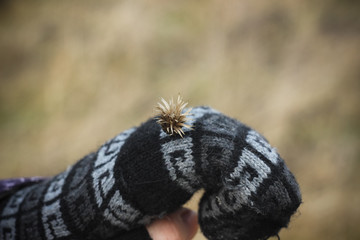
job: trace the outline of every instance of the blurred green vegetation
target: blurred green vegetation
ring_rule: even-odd
[[[180,93],[193,105],[209,105],[250,125],[265,135],[278,150],[296,176],[302,188],[304,202],[288,228],[280,233],[281,239],[359,239],[360,203],[359,179],[360,163],[360,110],[359,106],[360,74],[360,4],[356,1],[212,1],[144,1],[93,1],[0,1],[0,178],[56,174],[118,133],[141,122],[154,115],[153,108],[160,97],[168,98]],[[188,205],[196,210],[199,194]],[[204,239],[199,232],[196,239]]]

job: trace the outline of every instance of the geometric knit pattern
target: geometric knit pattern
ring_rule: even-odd
[[[185,203],[199,189],[206,190],[199,204],[199,221],[202,232],[210,240],[264,239],[278,234],[280,229],[287,226],[291,216],[301,203],[301,195],[297,182],[277,152],[260,134],[238,121],[207,107],[197,107],[192,109],[192,116],[188,123],[193,126],[193,130],[183,129],[186,136],[167,135],[153,117],[138,127],[123,132],[104,144],[97,151],[86,156],[67,170],[52,178],[23,187],[0,201],[0,240],[44,239],[49,240],[118,239],[150,239],[143,226],[175,210]]]

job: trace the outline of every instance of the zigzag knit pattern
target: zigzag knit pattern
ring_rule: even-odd
[[[167,135],[153,118],[138,127],[125,131],[106,143],[96,152],[88,155],[62,173],[52,178],[23,187],[4,199],[0,200],[0,240],[46,239],[51,240],[118,239],[151,239],[143,226],[154,220],[181,207],[198,189],[205,189],[199,208],[199,220],[202,231],[207,238],[213,240],[264,239],[277,234],[281,228],[287,226],[291,216],[301,203],[301,196],[297,182],[278,154],[260,134],[238,121],[207,107],[197,107],[192,110],[192,120],[188,123],[194,126],[194,130],[185,130],[185,137]]]

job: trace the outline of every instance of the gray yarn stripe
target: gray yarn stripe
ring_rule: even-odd
[[[225,213],[233,212],[240,209],[242,205],[248,203],[248,197],[240,192],[238,188],[229,189],[225,189],[223,188],[215,195],[210,196],[208,202],[202,206],[203,207],[199,210],[201,211],[201,216],[205,218],[215,218]],[[226,199],[230,199],[234,200],[234,202],[229,204]]]
[[[0,237],[4,237],[4,240],[15,240],[16,231],[15,226],[16,219],[14,216],[13,218],[5,219],[4,218],[1,222],[0,220]]]
[[[255,149],[262,154],[274,164],[277,164],[278,162],[279,157],[277,152],[276,149],[271,146],[260,134],[253,130],[250,130],[246,138],[246,142],[252,146]]]
[[[69,173],[71,169],[71,167],[68,167],[67,170],[55,177],[47,189],[43,199],[45,203],[52,201],[60,196],[61,192],[62,192],[62,188]]]
[[[21,190],[20,190],[17,192],[12,196],[11,197],[7,203],[3,211],[1,216],[3,217],[7,217],[13,215],[15,215],[19,210],[20,206],[27,194],[31,189],[32,188],[25,188]]]
[[[205,114],[212,113],[216,113],[220,114],[219,112],[213,109],[209,108],[195,108],[191,110],[191,114],[193,114],[189,116],[189,120],[185,123],[192,126],[193,126],[197,120],[198,120],[204,116]],[[191,131],[193,130],[187,128],[183,128],[184,133]],[[189,109],[184,109],[184,113],[185,112]]]
[[[242,188],[241,192],[245,194],[248,198],[251,194],[256,192],[256,190],[266,177],[270,174],[271,170],[264,162],[248,149],[244,148],[238,162],[238,166],[234,168],[234,170],[226,181],[230,183],[231,182],[239,182],[238,186]],[[247,164],[257,172],[258,176],[254,177],[250,182],[249,178],[251,177],[249,172],[243,173],[243,169]]]
[[[211,108],[205,108],[207,107],[203,108],[199,107],[200,108],[196,108],[192,109],[191,114],[192,114],[190,118],[194,120],[196,120],[202,117],[203,117],[203,115],[210,113],[214,113],[219,114],[221,113]],[[194,123],[190,121],[189,123]],[[185,111],[188,109],[183,110]]]
[[[95,164],[95,168],[110,161],[112,156],[116,156],[120,151],[121,148],[125,141],[136,129],[137,128],[131,128],[119,134],[115,137],[104,144],[98,151],[97,160],[96,158]]]
[[[105,219],[115,226],[119,227],[128,231],[130,228],[129,222],[130,223],[134,222],[136,218],[138,218],[141,214],[138,210],[134,209],[131,205],[124,200],[120,194],[121,193],[117,190],[111,199],[108,206],[105,210],[103,215]]]
[[[257,189],[260,185],[267,177],[271,173],[271,169],[259,158],[248,149],[244,148],[240,157],[239,158],[238,164],[233,171],[225,181],[230,184],[233,185],[233,189],[221,189],[218,194],[213,196],[209,198],[209,202],[201,209],[203,217],[208,218],[212,218],[217,217],[227,212],[231,212],[240,209],[242,205],[246,204],[251,206],[254,203],[249,202],[249,198]],[[257,176],[250,181],[251,175],[247,172],[243,172],[243,170],[247,165],[254,169],[257,173]],[[226,203],[226,198],[235,200],[235,205],[234,203],[230,205]],[[233,183],[239,183],[234,186]]]
[[[70,171],[73,168],[69,167],[66,171],[62,173],[55,177],[48,187],[45,194],[43,199],[45,204],[41,210],[42,216],[42,221],[45,233],[47,239],[51,240],[60,237],[64,237],[70,235],[70,233],[67,228],[63,220],[61,211],[60,210],[60,195],[62,192],[62,188]],[[47,204],[50,202],[52,202],[51,204]],[[57,200],[54,202],[51,201]]]
[[[20,206],[24,199],[27,194],[30,190],[31,189],[27,188],[24,189],[17,192],[10,198],[5,207],[2,213],[2,219],[0,222],[0,237],[4,237],[4,240],[15,240],[16,230],[15,225],[16,227],[16,216],[13,216],[15,214],[19,211]]]
[[[45,205],[42,210],[42,219],[43,225],[45,232],[46,238],[49,240],[67,236],[71,234],[67,229],[67,228],[62,217],[62,214],[60,210],[60,200],[58,200],[53,203],[49,205]]]
[[[232,119],[228,118],[224,118],[223,115],[219,114],[212,114],[202,119],[202,127],[205,132],[213,132],[217,134],[222,134],[227,135],[230,137],[235,138],[236,134],[237,134],[237,130],[239,126],[239,123]]]
[[[192,138],[186,137],[182,139],[178,139],[171,141],[162,144],[161,149],[163,156],[164,162],[166,167],[169,172],[169,175],[172,181],[176,182],[179,186],[191,194],[197,190],[193,186],[199,185],[198,183],[195,171],[195,163],[193,159],[192,150],[193,143],[192,142]]]
[[[118,135],[114,138],[105,144],[99,149],[95,163],[94,162],[95,168],[92,173],[93,183],[93,187],[97,204],[99,208],[102,204],[104,199],[115,184],[114,171],[115,162],[118,154],[125,141],[135,130],[135,128],[132,128]]]

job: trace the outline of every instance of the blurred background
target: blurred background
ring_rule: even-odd
[[[58,173],[120,132],[137,125],[154,115],[153,109],[160,97],[167,99],[180,93],[192,106],[208,105],[257,129],[276,147],[300,183],[304,201],[288,228],[281,231],[281,239],[360,239],[360,191],[359,187],[360,155],[360,96],[360,5],[358,1],[343,0],[303,1],[232,1],[188,1],[143,0],[133,1],[106,0],[20,1],[0,0],[0,178],[41,175],[49,176]],[[199,193],[187,205],[196,210]],[[199,232],[195,240],[205,239]]]

